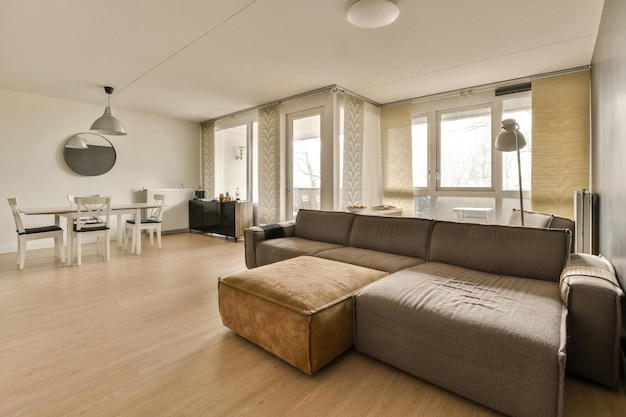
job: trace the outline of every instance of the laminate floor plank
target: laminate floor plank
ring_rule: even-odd
[[[435,416],[492,417],[500,414],[361,354],[352,349],[312,376],[306,375],[224,327],[218,314],[217,279],[245,269],[243,243],[199,233],[163,235],[162,250],[144,243],[142,255],[138,256],[112,245],[111,262],[100,259],[95,245],[86,244],[82,266],[66,267],[52,257],[52,248],[28,251],[24,270],[17,270],[14,253],[0,254],[0,417],[106,416],[187,417],[227,416],[303,416],[346,417],[381,416],[402,417],[410,415]],[[622,389],[612,390],[578,378],[566,376],[565,417],[602,416],[626,416],[626,397]]]

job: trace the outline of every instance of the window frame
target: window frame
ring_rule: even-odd
[[[413,187],[413,198],[425,196],[430,198],[429,218],[437,218],[437,199],[444,197],[463,197],[490,198],[494,199],[495,211],[495,223],[502,224],[506,223],[509,213],[504,213],[504,200],[519,198],[519,190],[503,190],[503,153],[495,148],[495,138],[500,131],[503,110],[503,101],[515,98],[528,98],[532,102],[531,91],[522,92],[498,96],[495,95],[495,88],[480,93],[461,95],[450,95],[435,99],[431,98],[413,101],[412,116],[412,126],[414,120],[426,117],[427,127],[427,146],[428,150],[427,165],[427,187]],[[440,126],[441,114],[449,112],[481,107],[491,107],[491,187],[440,187]],[[526,209],[530,209],[530,203],[531,189],[522,192]],[[414,206],[415,216],[419,214]],[[526,128],[531,131],[532,126]]]

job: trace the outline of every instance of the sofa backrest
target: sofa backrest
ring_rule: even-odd
[[[346,212],[328,211],[301,209],[298,212],[295,223],[294,236],[306,239],[331,243],[347,246],[355,214]]]
[[[563,229],[547,229],[492,225],[436,221],[433,228],[428,261],[446,263],[490,273],[559,282],[560,274],[566,262],[570,249],[571,231]]]
[[[356,215],[350,235],[349,246],[414,257],[426,260],[428,256],[428,248],[430,240],[433,220],[407,217],[391,217],[360,215]]]

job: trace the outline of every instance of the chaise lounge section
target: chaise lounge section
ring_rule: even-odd
[[[361,290],[355,297],[355,343],[357,350],[435,384],[509,415],[524,416],[561,416],[566,337],[566,309],[560,298],[558,280],[569,251],[569,235],[561,230],[525,229],[499,226],[489,227],[473,224],[435,222],[432,231],[429,262],[400,271]]]

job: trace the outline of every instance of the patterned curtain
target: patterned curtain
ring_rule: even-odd
[[[278,104],[264,108],[258,110],[258,175],[259,199],[257,213],[258,225],[277,223],[280,219],[280,133],[279,129],[280,117]]]
[[[381,108],[381,128],[383,175],[383,190],[384,204],[396,206],[403,209],[403,215],[412,216],[414,211],[413,194],[412,163],[411,113],[411,102],[392,106]]]
[[[202,161],[202,188],[205,192],[205,197],[210,198],[215,197],[215,151],[214,142],[215,134],[213,121],[202,124],[202,137],[201,141]]]
[[[574,192],[583,188],[589,188],[590,164],[590,77],[589,70],[552,77],[543,78],[532,81],[533,142],[532,147],[532,210],[556,214],[574,219]]]
[[[344,119],[343,171],[343,206],[355,205],[359,205],[363,204],[362,186],[363,166],[363,131],[364,109],[364,101],[346,94],[345,96]]]

